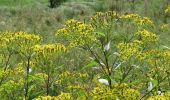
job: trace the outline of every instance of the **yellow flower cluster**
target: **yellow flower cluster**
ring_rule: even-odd
[[[145,57],[144,53],[142,53],[140,49],[141,49],[141,45],[144,43],[138,40],[134,40],[133,42],[125,43],[119,43],[117,47],[120,51],[121,57],[121,59],[126,61],[127,60],[131,58],[131,57],[135,57],[141,60],[143,60]]]
[[[113,84],[113,89],[107,88],[109,87],[105,87],[99,86],[101,87],[96,87],[91,91],[90,96],[92,96],[92,100],[114,100],[118,99],[123,100],[138,100],[140,96],[140,95],[139,91],[129,88],[127,84],[123,83],[121,84]]]
[[[16,90],[23,88],[21,86],[25,85],[24,84],[24,80],[22,79],[18,79],[20,80],[10,80],[6,82],[1,86],[0,90],[1,92],[5,91],[3,92],[8,91],[12,91],[10,92],[14,91],[12,92],[18,91]]]
[[[125,20],[134,22],[135,23],[139,26],[146,26],[144,25],[149,26],[154,26],[154,24],[152,20],[147,17],[142,17],[137,14],[129,14],[125,15],[122,15],[120,18],[124,20],[125,22]]]
[[[14,80],[15,78],[18,79],[20,77],[24,76],[24,70],[23,66],[16,66],[15,68],[11,69],[6,69],[4,72],[4,69],[0,69],[0,78],[5,77],[9,76],[7,77],[13,77]]]
[[[95,87],[91,92],[90,94],[92,98],[92,100],[116,100],[117,99],[116,95],[112,93],[112,92],[109,88],[105,87],[107,88]]]
[[[45,81],[48,77],[48,75],[44,73],[38,73],[34,75],[40,79],[44,79]]]
[[[126,43],[119,43],[117,47],[120,51],[121,57],[121,59],[126,61],[127,60],[131,58],[132,57],[136,58],[140,60],[144,60],[149,53],[148,51],[146,52],[142,50],[143,47],[149,44],[154,43],[158,41],[158,39],[157,35],[144,29],[143,31],[139,31],[134,34],[137,36],[138,40],[133,40],[132,42]]]
[[[40,41],[41,37],[40,39],[40,36],[32,34],[29,34],[25,32],[18,32],[14,33],[10,32],[3,32],[5,33],[1,33],[0,38],[1,36],[1,41],[7,44],[11,42],[16,42],[20,44],[24,44],[23,43],[27,44],[31,42],[32,41],[37,42],[35,41]]]
[[[69,71],[67,71],[63,72],[63,73],[58,76],[60,77],[67,77],[73,74]]]
[[[55,97],[51,96],[41,96],[35,99],[36,100],[59,100]]]
[[[118,13],[117,13],[113,11],[109,11],[104,13],[100,12],[97,12],[96,15],[92,16],[90,20],[90,24],[91,23],[93,27],[98,28],[104,28],[102,29],[106,28],[106,29],[112,25],[109,24],[112,24],[113,19],[115,19],[119,16]]]
[[[65,93],[61,92],[61,93],[58,97],[57,96],[58,100],[73,100],[73,99],[70,93]]]
[[[59,80],[56,81],[56,84],[64,84],[65,81],[69,82],[68,81],[69,78],[70,82],[73,81],[74,83],[74,81],[79,79],[80,77],[81,79],[84,78],[82,79],[88,78],[88,74],[87,73],[83,73],[75,72],[66,71],[62,73],[59,75]]]
[[[169,24],[162,24],[161,27],[162,30],[169,30],[169,26],[170,28]]]
[[[137,14],[126,14],[128,15],[123,15],[122,14],[121,19],[129,20],[133,20],[137,21],[141,19],[141,17]]]
[[[33,48],[35,52],[39,55],[45,55],[52,54],[60,52],[66,52],[66,47],[62,44],[56,43],[58,44],[51,44],[39,45],[35,45]]]
[[[69,90],[78,89],[82,89],[83,91],[84,87],[83,84],[76,84],[74,85],[70,85],[67,87]]]
[[[92,16],[91,19],[91,20],[96,21],[98,19],[110,17],[113,18],[117,16],[118,16],[116,12],[114,11],[110,11],[103,13],[101,12],[97,12],[96,15]]]
[[[170,100],[170,92],[169,92],[159,95],[149,97],[147,100]]]
[[[113,88],[122,89],[127,89],[128,88],[128,84],[124,83],[120,83],[122,84],[113,84]]]
[[[25,32],[14,32],[16,33],[10,32],[3,32],[5,33],[1,33],[0,38],[1,45],[3,48],[8,50],[9,51],[17,51],[18,49],[18,52],[22,52],[23,53],[31,51],[31,47],[39,42],[40,42],[41,38],[39,35],[29,34]]]
[[[127,99],[125,100],[137,100],[140,96],[140,92],[135,90],[136,89],[128,89],[125,91],[124,92],[122,96],[125,98]]]
[[[117,95],[117,97],[121,100],[138,100],[140,96],[140,92],[134,89],[130,88],[129,88],[128,84],[124,83],[119,84],[115,83],[117,84],[113,84],[113,90],[111,90],[115,93],[117,93],[118,97]],[[117,91],[119,91],[118,94]],[[120,91],[118,90],[122,90]]]
[[[69,47],[82,46],[89,43],[89,42],[93,42],[96,41],[96,37],[95,36],[93,27],[89,24],[86,24],[82,22],[76,21],[78,20],[70,19],[72,20],[68,20],[65,25],[65,28],[59,29],[56,34],[56,36],[62,36],[68,43]]]
[[[158,39],[157,35],[144,29],[143,31],[140,31],[135,34],[140,37],[138,38],[141,39],[142,42],[147,43],[154,42],[158,41]]]
[[[58,76],[63,77],[67,77],[71,75],[71,76],[76,77],[82,77],[80,78],[84,77],[88,77],[88,74],[86,73],[78,73],[67,71],[64,72]]]
[[[170,63],[170,51],[166,50],[149,50],[145,52],[147,56],[146,59],[147,62],[150,70],[147,74],[147,76],[154,79],[155,77],[156,79],[155,75],[159,75],[161,72],[161,77],[164,77],[168,75],[167,72],[169,72],[170,68],[169,69]]]
[[[151,19],[147,17],[143,17],[142,19],[137,22],[137,24],[142,25],[147,25],[154,26],[153,20],[152,22]]]
[[[20,75],[20,76],[24,75],[24,70],[23,66],[21,67],[22,66],[18,67],[17,67],[9,71],[11,72],[7,74],[11,74],[9,75],[14,76]]]
[[[4,69],[0,68],[0,78],[6,77],[10,72],[12,70],[7,69],[5,72]]]
[[[73,99],[70,93],[65,93],[61,92],[61,94],[57,96],[41,96],[35,99],[36,100],[73,100]]]
[[[170,51],[166,50],[150,50],[145,53],[148,55],[147,60],[151,65],[155,65],[156,64],[160,66],[166,66],[170,65]]]
[[[27,43],[25,44],[30,43],[30,41],[32,41],[36,42],[41,40],[40,36],[32,34],[30,34],[23,32],[19,32],[15,33],[15,34],[14,38],[20,42],[22,44],[23,43]]]

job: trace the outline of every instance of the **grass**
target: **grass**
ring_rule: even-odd
[[[37,4],[41,4],[45,5],[48,4],[48,0],[0,0],[0,7],[12,7],[25,6],[32,6]]]
[[[15,1],[11,1],[11,6],[5,4],[8,4],[10,1],[5,1],[5,0],[0,2],[0,5],[4,5],[0,7],[0,13],[2,13],[4,14],[0,15],[0,31],[7,31],[5,30],[12,31],[23,31],[40,34],[45,37],[45,42],[48,42],[53,41],[53,35],[58,28],[62,26],[62,25],[66,20],[67,19],[71,19],[73,18],[83,20],[91,15],[95,13],[96,12],[92,9],[91,9],[89,5],[87,5],[80,3],[72,2],[68,2],[55,9],[52,9],[48,8],[47,0],[42,0],[44,1],[38,0],[17,0],[14,4],[13,2]],[[22,6],[21,4],[22,1]]]
[[[133,4],[128,1],[122,0],[121,0],[116,3],[115,1],[109,0],[104,1],[100,0],[69,0],[65,3],[58,7],[54,9],[52,9],[48,8],[48,0],[0,0],[0,31],[7,31],[5,30],[12,31],[23,31],[32,32],[36,33],[41,34],[45,37],[47,37],[46,41],[52,41],[50,37],[53,37],[53,33],[60,27],[61,27],[65,20],[74,18],[75,19],[81,20],[85,20],[96,12],[99,11],[115,10],[117,9],[122,13],[132,13],[133,11],[143,16],[148,16],[154,20],[157,25],[159,25],[163,23],[163,19],[162,14],[163,10],[167,4],[167,0],[152,0],[148,1],[148,8],[146,9],[143,1],[135,1],[135,4],[133,9]],[[161,35],[161,38],[165,44],[170,45],[169,39],[170,37],[169,33],[165,33]],[[145,9],[147,12],[147,14],[145,14]]]

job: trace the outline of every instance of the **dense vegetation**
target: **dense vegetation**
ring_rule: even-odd
[[[62,1],[52,7],[50,1],[46,0],[0,0],[0,48],[0,98],[3,100],[79,100],[160,100],[170,100],[170,25],[170,4],[169,0],[60,0]]]

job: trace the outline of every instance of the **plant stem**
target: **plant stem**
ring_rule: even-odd
[[[46,95],[48,96],[49,95],[49,91],[51,90],[49,90],[50,84],[50,76],[48,72],[48,74],[46,86]]]
[[[152,88],[153,89],[149,91],[143,95],[140,99],[141,100],[145,97],[155,89],[158,87],[158,83],[156,86]],[[160,83],[164,81],[168,76],[169,78],[169,75],[165,76],[161,81],[160,79]]]
[[[89,46],[87,46],[88,50],[89,52],[90,50],[90,52],[94,57],[97,63],[101,66],[104,73],[106,74],[105,67],[105,66],[101,64],[99,56],[92,51]]]
[[[130,72],[133,68],[132,65],[128,70],[123,73],[122,78],[120,81],[121,84],[126,78]]]
[[[26,80],[25,93],[25,100],[28,100],[28,96],[29,84],[29,76],[30,62],[30,57],[28,57],[27,60],[26,74]]]
[[[12,53],[9,53],[8,58],[7,56],[7,60],[5,64],[4,72],[6,72],[6,71],[8,67],[9,62],[12,55]],[[1,85],[5,77],[2,77],[0,81],[0,85]]]

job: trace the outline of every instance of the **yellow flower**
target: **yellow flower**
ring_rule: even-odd
[[[73,100],[73,99],[70,93],[66,93],[60,92],[62,93],[58,96],[57,97],[58,100]]]
[[[169,29],[169,25],[167,24],[162,24],[161,27],[162,30],[168,30]]]
[[[135,56],[137,57],[138,54],[140,54],[140,50],[142,42],[137,40],[132,41],[134,42],[126,43],[119,43],[117,47],[119,49],[122,61],[123,60],[127,60],[132,57]]]
[[[66,52],[66,47],[62,44],[56,43],[58,44],[51,44],[39,45],[35,45],[33,48],[35,52],[39,55],[45,55],[52,54],[60,52]]]
[[[41,41],[41,37],[39,35],[31,34],[24,32],[3,32],[5,33],[1,33],[0,38],[0,40],[2,44],[2,46],[1,44],[2,48],[11,52],[18,52],[27,56],[29,55],[29,57],[32,53],[32,49],[31,47],[37,44]]]
[[[139,36],[140,39],[145,43],[149,43],[158,41],[158,36],[155,34],[144,29],[143,31],[138,31],[140,32],[134,33],[138,36]]]
[[[56,37],[60,36],[67,41],[64,42],[68,42],[67,45],[68,43],[68,48],[71,48],[77,46],[82,46],[90,43],[91,42],[95,42],[97,40],[94,33],[94,27],[93,29],[92,25],[88,24],[86,24],[82,22],[77,21],[77,20],[72,19],[67,21],[66,22],[65,27],[61,29],[58,30],[56,34]]]

